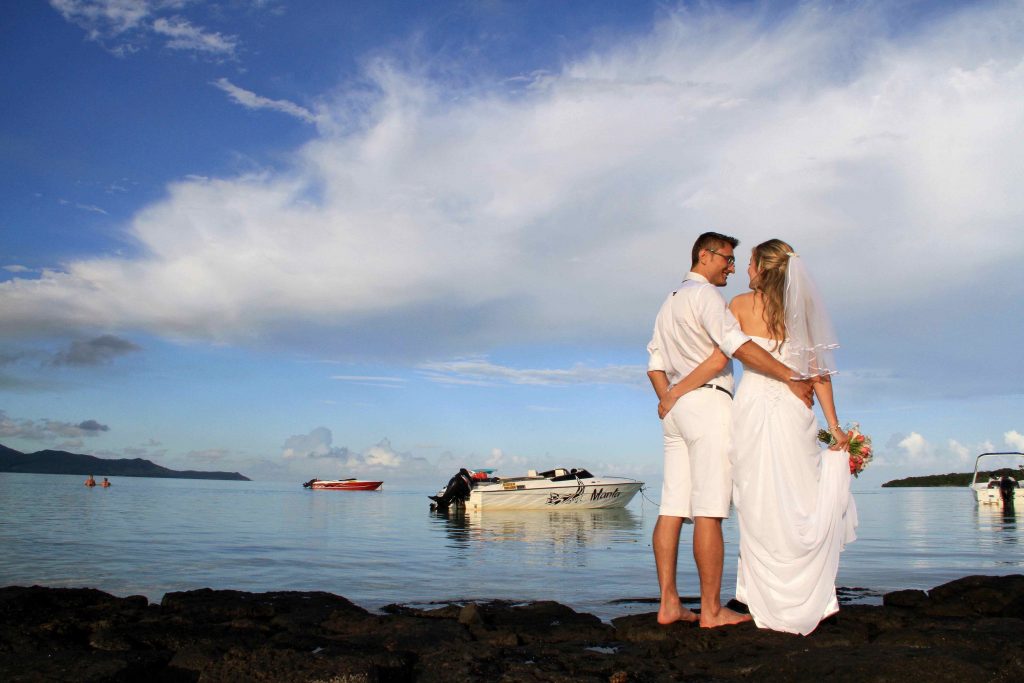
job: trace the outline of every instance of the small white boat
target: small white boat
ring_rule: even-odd
[[[1024,488],[1021,488],[1020,483],[1013,475],[1008,473],[1000,476],[993,476],[984,481],[978,481],[979,469],[982,458],[997,457],[1016,459],[1020,460],[1020,465],[1024,468],[1024,453],[1016,452],[995,452],[978,455],[970,488],[978,504],[1003,506],[1004,499],[1011,500],[1015,508],[1024,510]]]
[[[596,477],[584,469],[557,468],[546,472],[530,471],[523,477],[471,478],[468,497],[462,495],[455,497],[454,502],[459,503],[461,498],[467,510],[574,509],[624,508],[641,489],[645,483],[634,479],[615,477]],[[446,496],[447,486],[434,500],[442,505],[453,497]]]

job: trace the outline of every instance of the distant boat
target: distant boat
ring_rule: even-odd
[[[341,480],[321,480],[314,478],[307,482],[303,483],[303,487],[315,490],[338,490],[361,491],[371,491],[379,489],[382,485],[383,481],[368,481],[352,478]]]
[[[997,505],[1002,506],[1007,502],[1015,507],[1020,504],[1024,510],[1024,490],[1016,479],[1008,474],[992,477],[987,481],[979,481],[979,468],[982,458],[991,457],[1013,457],[1020,458],[1024,467],[1024,453],[1016,452],[999,452],[995,453],[984,453],[977,456],[973,478],[970,487],[978,504]]]
[[[584,469],[558,468],[539,473],[531,469],[525,477],[478,478],[475,472],[469,472],[465,486],[461,486],[457,474],[448,485],[461,487],[456,494],[446,496],[447,487],[432,498],[437,506],[445,507],[449,504],[464,505],[468,510],[525,509],[593,509],[625,507],[645,484],[639,480],[616,477],[596,477]]]

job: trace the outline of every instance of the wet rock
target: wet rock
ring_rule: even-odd
[[[882,606],[846,605],[807,638],[757,629],[752,623],[706,631],[689,624],[657,625],[654,612],[617,618],[610,625],[558,603],[460,602],[423,610],[394,605],[374,615],[339,596],[326,593],[202,591],[167,594],[160,605],[150,605],[142,598],[118,598],[92,589],[0,588],[0,681],[342,681],[390,682],[495,681],[635,683],[688,680],[820,681],[945,680],[1024,680],[1024,576],[1003,577],[966,577],[927,591],[899,591],[885,595]]]
[[[613,632],[612,628],[593,615],[576,612],[570,608],[555,602],[542,601],[520,605],[511,605],[503,602],[485,603],[479,606],[485,624],[494,629],[514,633],[520,638],[526,641],[539,640],[550,642],[585,639],[598,640],[606,638]]]
[[[343,649],[325,649],[315,653],[304,653],[267,648],[259,648],[252,650],[235,648],[217,662],[203,670],[199,679],[200,683],[208,681],[295,681],[351,683],[376,683],[380,681],[411,681],[411,661],[406,657],[384,653],[364,654],[347,652]]]
[[[928,592],[929,602],[926,609],[933,616],[965,617],[982,615],[1024,618],[1024,575],[1012,575],[999,577],[977,576],[968,576],[939,586]]]
[[[889,593],[883,595],[883,605],[893,607],[916,608],[923,606],[928,600],[928,594],[921,590],[903,590]]]
[[[483,617],[478,606],[474,603],[471,603],[464,606],[460,611],[458,617],[458,623],[467,625],[482,624],[483,622]]]

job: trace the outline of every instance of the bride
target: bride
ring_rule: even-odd
[[[839,554],[847,542],[855,540],[856,508],[851,495],[848,457],[844,450],[850,438],[839,426],[830,376],[836,372],[831,351],[838,346],[827,313],[801,259],[787,243],[773,238],[753,248],[748,270],[751,292],[734,297],[729,307],[744,332],[802,378],[815,378],[814,393],[836,443],[828,450],[817,439],[816,416],[779,381],[745,368],[733,406],[733,441],[731,455],[734,485],[733,501],[739,515],[740,543],[736,598],[747,605],[757,627],[808,635],[821,620],[839,611],[835,585]]]

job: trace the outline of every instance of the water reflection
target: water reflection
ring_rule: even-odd
[[[516,544],[524,546],[521,552],[548,554],[570,554],[622,542],[636,543],[641,526],[641,519],[629,509],[572,510],[474,510],[452,509],[431,511],[434,522],[443,525],[450,547],[463,549],[481,544]]]
[[[929,489],[922,488],[918,489],[911,488],[906,490],[899,503],[899,516],[904,526],[907,545],[916,549],[926,550],[931,542],[929,538],[931,521],[929,513],[931,509],[932,502]]]
[[[995,545],[1003,544],[1014,545],[1018,544],[1019,529],[1015,507],[1012,503],[1008,505],[989,505],[980,503],[975,506],[975,515],[978,531],[993,534],[992,538]]]

